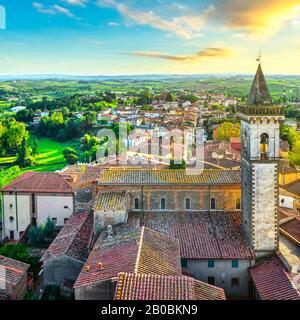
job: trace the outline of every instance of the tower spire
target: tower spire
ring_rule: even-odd
[[[260,53],[257,59],[255,59],[259,62],[256,74],[250,91],[248,97],[248,104],[249,106],[253,105],[257,106],[262,105],[271,105],[272,101],[266,81],[262,70],[261,63],[262,56],[260,50]]]

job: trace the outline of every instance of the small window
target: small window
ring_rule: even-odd
[[[213,285],[215,285],[215,277],[208,277],[208,284]]]
[[[231,285],[232,287],[237,286],[241,285],[240,284],[240,278],[232,278],[231,281]]]
[[[242,199],[238,198],[236,200],[236,210],[241,210],[241,200]]]
[[[13,204],[10,204],[10,209],[12,209],[13,208]]]
[[[9,220],[12,224],[14,220],[14,218],[15,217],[11,216],[10,215]]]
[[[64,224],[66,224],[67,223],[69,219],[68,218],[64,218]]]
[[[285,200],[283,199],[281,199],[281,204],[284,204]]]
[[[52,221],[56,226],[57,222],[57,218],[52,218]]]
[[[182,268],[187,268],[187,259],[181,259],[181,264]]]
[[[165,198],[161,198],[160,205],[161,203],[161,210],[165,210],[166,208],[166,199]]]
[[[215,261],[211,259],[209,260],[208,261],[208,268],[214,268],[215,266]]]
[[[186,198],[185,201],[185,209],[187,210],[191,210],[191,202],[190,198]]]
[[[232,260],[232,268],[238,268],[238,260]]]
[[[213,198],[211,200],[211,210],[216,210],[216,200],[217,199]]]
[[[68,209],[70,208],[66,205],[65,207],[64,205],[64,209]]]
[[[134,207],[136,210],[139,209],[139,200],[140,199],[136,198],[134,200]]]

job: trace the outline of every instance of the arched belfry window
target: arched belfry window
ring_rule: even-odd
[[[269,138],[268,134],[265,133],[260,136],[260,151],[261,159],[264,160],[269,158],[268,150],[269,144]]]
[[[161,210],[165,210],[166,208],[166,199],[165,198],[161,198],[160,203]]]
[[[187,210],[191,210],[191,202],[190,198],[186,198],[185,201],[185,209]]]

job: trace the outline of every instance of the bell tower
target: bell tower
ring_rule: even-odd
[[[243,227],[246,238],[248,242],[258,256],[266,255],[275,251],[278,249],[279,234],[278,225],[278,215],[277,211],[278,203],[278,168],[280,137],[280,124],[284,119],[283,107],[273,105],[266,81],[262,69],[260,62],[245,106],[238,106],[238,114],[241,121],[241,133],[242,147],[241,151],[242,183],[242,199]]]

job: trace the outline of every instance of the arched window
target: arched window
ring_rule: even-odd
[[[139,209],[139,200],[140,199],[136,198],[134,200],[134,208],[135,210]]]
[[[161,198],[160,203],[161,210],[165,210],[166,208],[166,199],[165,198]]]
[[[265,133],[260,136],[260,150],[261,160],[264,160],[269,158],[268,154],[269,138],[268,134]]]
[[[210,209],[212,210],[216,210],[216,199],[215,198],[211,198],[210,205]]]
[[[185,209],[187,210],[191,210],[191,202],[190,198],[186,198],[185,201]]]
[[[241,210],[241,199],[240,198],[236,198],[236,210]]]

